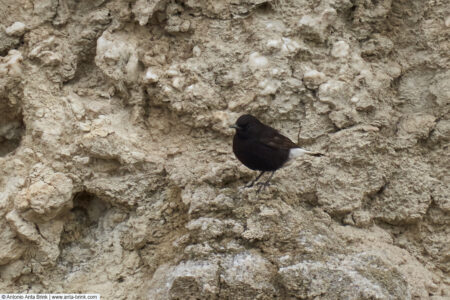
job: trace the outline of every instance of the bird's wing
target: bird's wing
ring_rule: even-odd
[[[278,132],[275,130],[269,132],[263,136],[260,137],[259,141],[263,144],[275,149],[283,149],[287,150],[292,148],[296,148],[299,146],[293,142],[288,138],[282,135]]]

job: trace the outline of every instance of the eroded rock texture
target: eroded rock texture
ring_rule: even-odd
[[[0,292],[95,292],[108,299],[449,299],[450,295],[450,70],[450,7],[446,1],[336,0],[297,1],[277,0],[206,1],[188,0],[47,0],[41,1],[1,0],[0,21],[0,237]],[[255,174],[239,164],[230,151],[232,131],[227,127],[243,112],[252,113],[311,150],[326,152],[324,157],[301,158],[275,175],[272,186],[257,196],[254,190],[240,188]]]

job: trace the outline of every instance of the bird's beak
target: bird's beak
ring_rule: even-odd
[[[236,124],[232,124],[234,125],[230,125],[229,128],[239,129],[240,127]]]

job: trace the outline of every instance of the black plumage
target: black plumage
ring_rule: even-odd
[[[282,167],[292,158],[304,154],[308,154],[318,156],[322,154],[302,149],[288,138],[281,134],[275,129],[262,123],[252,115],[247,114],[239,117],[236,123],[230,127],[235,128],[236,132],[233,139],[233,151],[235,155],[244,165],[253,170],[262,172],[246,187],[252,187],[265,172],[272,172],[267,181],[258,188],[258,193],[262,187],[267,186],[275,171]]]

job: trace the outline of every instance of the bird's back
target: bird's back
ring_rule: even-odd
[[[265,130],[263,130],[258,138],[259,141],[264,144],[275,149],[283,149],[288,150],[294,148],[298,148],[298,145],[293,142],[288,138],[285,136],[281,134],[275,129],[269,126],[263,124],[265,128]]]

